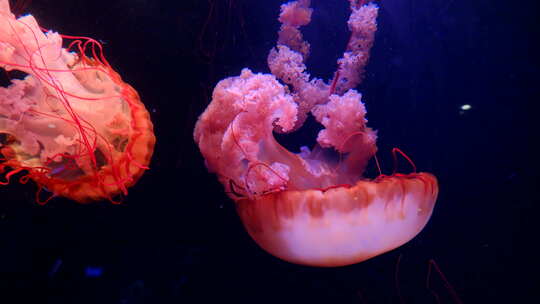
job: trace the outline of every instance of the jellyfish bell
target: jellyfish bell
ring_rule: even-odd
[[[56,196],[63,196],[78,202],[87,202],[105,199],[113,200],[114,196],[127,193],[127,188],[133,185],[148,167],[153,150],[155,139],[149,115],[135,90],[123,81],[107,62],[101,51],[101,45],[91,38],[62,36],[52,31],[43,32],[34,17],[30,15],[17,18],[10,12],[8,0],[0,0],[0,65],[9,77],[10,71],[19,71],[27,74],[21,79],[10,79],[9,86],[0,88],[0,133],[4,135],[0,144],[0,171],[8,181],[15,174],[22,171],[27,172],[20,181],[25,182],[30,179]],[[63,38],[74,39],[67,49],[62,47]]]
[[[421,173],[381,175],[372,181],[362,177],[365,167],[376,151],[376,132],[367,126],[366,111],[361,94],[353,89],[359,82],[373,42],[378,7],[371,3],[351,1],[351,16],[348,23],[352,33],[344,56],[338,60],[338,68],[333,79],[327,83],[306,73],[305,58],[309,52],[309,44],[304,41],[298,28],[309,23],[312,11],[307,0],[299,0],[282,5],[279,19],[282,23],[277,46],[268,57],[268,64],[272,74],[254,73],[246,67],[238,77],[227,78],[219,82],[213,91],[212,100],[195,125],[194,137],[210,171],[215,173],[236,205],[237,211],[248,233],[264,250],[286,261],[304,265],[330,267],[347,265],[360,262],[393,249],[409,241],[421,231],[431,216],[438,192],[437,179],[429,173]],[[324,128],[317,135],[317,145],[311,150],[304,146],[299,153],[292,153],[280,145],[273,136],[273,132],[287,133],[296,131],[303,123],[308,115],[312,115]]]
[[[433,175],[425,173],[389,176],[372,181],[362,180],[349,187],[342,186],[325,190],[315,189],[284,191],[262,195],[252,199],[237,199],[238,212],[246,229],[250,235],[263,249],[277,257],[293,263],[315,266],[342,266],[360,262],[398,247],[409,241],[421,231],[431,216],[437,193],[437,184]]]

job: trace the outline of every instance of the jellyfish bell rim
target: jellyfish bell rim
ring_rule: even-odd
[[[98,170],[94,176],[83,176],[74,181],[66,181],[62,179],[39,175],[33,178],[37,183],[51,189],[55,196],[63,196],[80,203],[88,203],[103,200],[108,200],[114,203],[118,202],[113,198],[122,194],[127,195],[127,189],[136,184],[150,164],[154,149],[156,138],[153,132],[153,125],[149,113],[142,102],[138,93],[132,86],[124,82],[119,74],[111,68],[105,65],[99,64],[101,68],[106,69],[109,76],[113,82],[122,88],[122,97],[130,104],[131,125],[133,132],[128,143],[130,156],[113,150],[112,157],[117,164],[107,164]],[[117,176],[122,176],[123,180],[117,181]],[[98,65],[96,61],[91,61],[93,65]]]
[[[236,208],[244,226],[255,242],[267,252],[285,261],[306,266],[327,267],[345,266],[361,262],[394,249],[406,243],[416,236],[425,226],[431,217],[438,193],[438,185],[436,177],[429,173],[419,173],[382,175],[373,180],[361,180],[351,187],[339,186],[326,189],[292,190],[284,190],[253,197],[235,198]]]

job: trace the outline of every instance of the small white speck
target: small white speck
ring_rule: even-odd
[[[465,104],[461,106],[461,110],[469,110],[471,109],[471,105],[469,104]]]
[[[56,128],[56,125],[51,123],[47,125],[49,126],[48,127],[53,129]]]

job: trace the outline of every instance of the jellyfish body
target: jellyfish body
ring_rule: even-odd
[[[438,192],[437,179],[429,173],[421,173],[382,175],[371,181],[361,177],[368,162],[375,154],[377,133],[367,126],[366,113],[361,94],[353,89],[361,80],[377,26],[376,21],[378,6],[364,1],[350,1],[351,13],[348,23],[351,37],[333,79],[328,82],[311,77],[306,71],[305,60],[309,53],[309,44],[303,40],[299,28],[311,22],[310,0],[300,0],[282,4],[280,18],[281,26],[277,47],[269,52],[268,64],[272,74],[257,74],[245,68],[238,77],[230,77],[219,82],[213,92],[212,101],[196,123],[194,137],[210,171],[215,173],[231,198],[235,201],[238,213],[248,233],[266,251],[289,262],[313,266],[341,266],[360,262],[395,248],[407,242],[421,231],[431,216]],[[317,145],[311,150],[304,146],[299,153],[292,153],[280,145],[273,136],[273,132],[287,133],[298,129],[310,114],[324,127],[317,136]]]
[[[43,33],[33,16],[27,15],[17,19],[10,13],[8,0],[0,0],[0,65],[8,76],[10,71],[17,70],[26,74],[23,79],[12,79],[8,87],[0,89],[0,132],[2,136],[0,170],[8,178],[17,172],[24,171],[28,172],[21,180],[33,179],[41,188],[46,188],[55,196],[63,196],[79,202],[86,202],[104,199],[113,200],[113,196],[127,193],[127,189],[138,180],[149,164],[155,141],[152,124],[148,113],[135,90],[123,81],[107,62],[101,53],[101,46],[94,40],[82,37],[73,41],[69,46],[79,52],[71,51],[62,47],[62,36],[52,31]]]

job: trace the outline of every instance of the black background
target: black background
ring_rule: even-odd
[[[540,32],[536,22],[540,13],[533,1],[397,0],[380,2],[379,26],[365,80],[359,87],[367,107],[370,126],[379,131],[379,155],[385,174],[392,171],[391,147],[397,147],[409,154],[420,170],[434,173],[440,181],[440,194],[431,221],[415,239],[398,249],[359,264],[340,268],[324,269],[299,266],[281,261],[260,250],[245,232],[230,201],[213,175],[208,174],[191,134],[197,118],[210,101],[211,88],[222,78],[238,75],[243,66],[258,72],[268,72],[265,59],[277,36],[280,1],[220,0],[151,1],[147,0],[42,1],[33,0],[22,7],[37,18],[41,26],[69,35],[91,36],[103,42],[106,57],[126,81],[138,90],[154,121],[157,144],[151,166],[121,206],[105,202],[83,205],[59,198],[39,207],[34,201],[35,186],[15,183],[0,188],[0,303],[135,303],[200,303],[210,300],[269,303],[285,302],[376,303],[438,303],[426,285],[428,261],[433,258],[464,303],[518,303],[537,296],[536,255],[539,179],[535,142],[538,138],[533,117],[540,90],[537,40]],[[311,25],[303,32],[313,48],[307,64],[313,76],[330,78],[348,38],[345,21],[349,14],[347,0],[313,0],[314,15]],[[315,128],[310,125],[296,134],[278,139],[291,150],[314,143]],[[432,272],[431,289],[438,294],[440,303],[455,303],[440,276]],[[471,110],[461,111],[462,104],[471,104]],[[376,175],[372,163],[367,174]],[[409,170],[404,162],[400,171]]]

